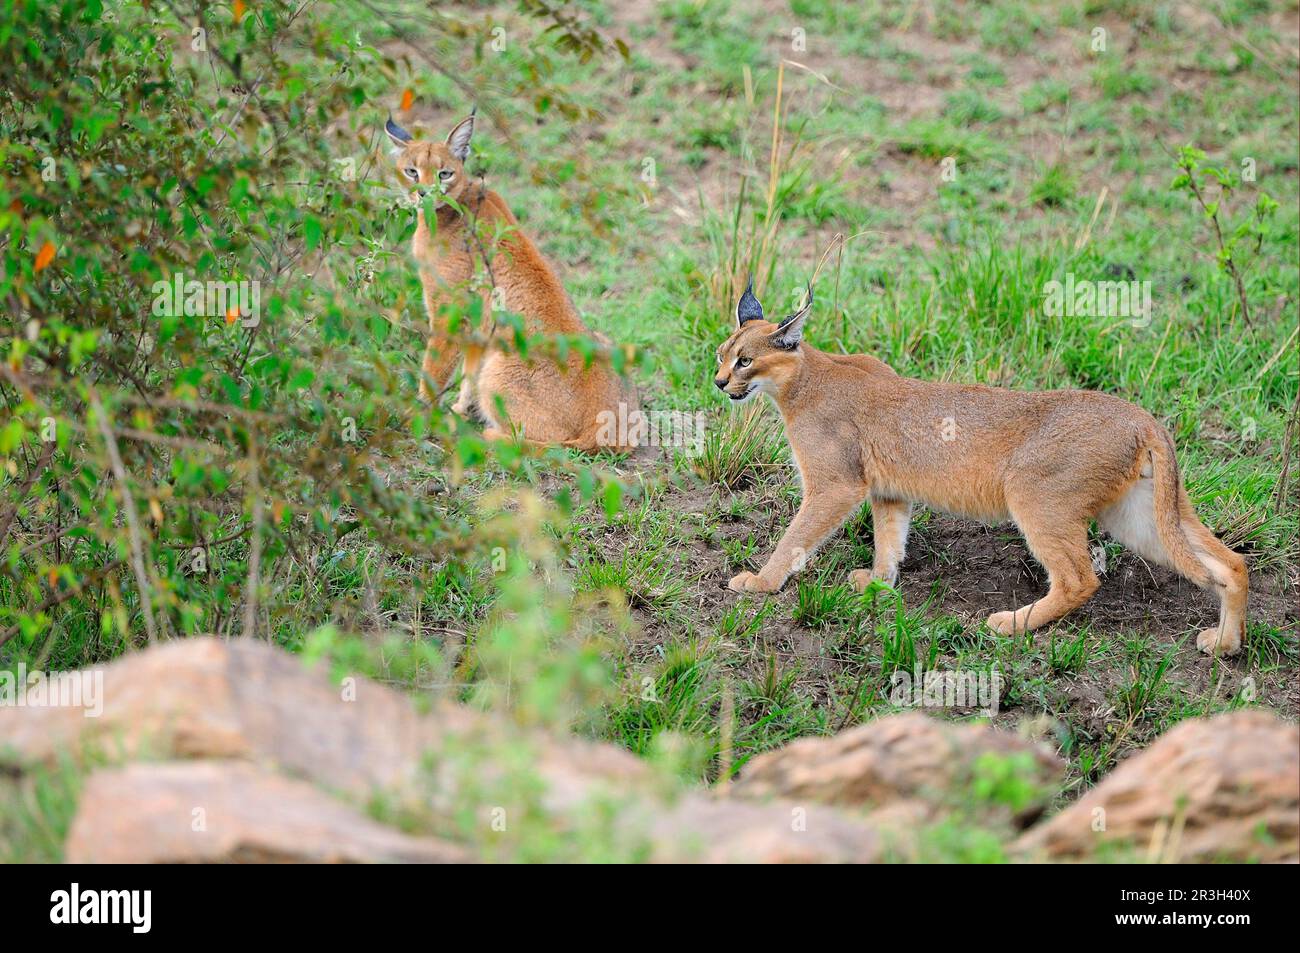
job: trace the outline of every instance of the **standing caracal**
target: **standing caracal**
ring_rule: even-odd
[[[506,436],[514,424],[529,442],[560,444],[588,452],[601,446],[628,449],[607,434],[627,434],[628,428],[614,423],[637,410],[637,396],[600,356],[589,364],[575,348],[560,362],[545,356],[531,360],[507,350],[471,343],[461,351],[441,309],[444,304],[477,290],[482,296],[485,331],[495,304],[523,316],[526,334],[592,337],[608,348],[608,339],[589,330],[578,315],[553,269],[521,229],[501,197],[468,177],[464,168],[476,119],[473,113],[452,129],[445,143],[418,141],[389,118],[385,129],[393,144],[397,172],[418,200],[429,193],[435,194],[436,221],[431,229],[420,206],[411,249],[418,265],[430,327],[419,390],[422,399],[435,399],[446,387],[463,355],[464,365],[459,397],[451,409],[466,417],[476,408],[489,424],[484,435],[492,440]]]
[[[873,568],[852,571],[850,581],[861,592],[873,578],[894,584],[904,552],[913,502],[985,521],[1013,520],[1050,578],[1047,596],[1020,609],[992,613],[986,624],[1004,634],[1027,631],[1055,620],[1086,602],[1098,587],[1087,542],[1090,521],[1143,557],[1169,567],[1220,598],[1219,625],[1200,632],[1196,645],[1205,653],[1235,654],[1243,641],[1248,575],[1244,559],[1220,542],[1196,517],[1180,478],[1172,437],[1149,413],[1117,397],[1091,391],[1020,392],[983,386],[930,382],[902,377],[874,356],[827,354],[800,341],[813,299],[811,284],[801,308],[775,325],[767,321],[750,283],[736,306],[737,328],[719,349],[715,385],[735,402],[766,392],[778,406],[802,481],[803,498],[795,518],[759,573],[740,572],[728,584],[739,592],[776,592],[812,552],[870,497],[875,549]]]

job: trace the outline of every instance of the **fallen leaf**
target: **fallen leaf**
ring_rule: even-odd
[[[414,97],[413,91],[409,88],[404,90],[401,101],[400,109],[403,111],[407,111],[412,108]]]
[[[47,240],[38,253],[35,260],[35,272],[39,272],[50,265],[56,254],[56,249],[53,243]]]

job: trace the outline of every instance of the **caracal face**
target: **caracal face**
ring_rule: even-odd
[[[713,383],[733,402],[745,402],[761,392],[776,397],[786,381],[797,375],[803,357],[798,347],[798,336],[812,306],[812,291],[809,285],[804,304],[795,313],[774,324],[763,319],[762,309],[753,293],[752,278],[736,306],[737,329],[719,348],[716,355],[718,364]]]
[[[415,140],[410,133],[389,119],[384,127],[393,145],[392,157],[399,181],[409,189],[412,203],[418,206],[426,195],[435,195],[435,207],[442,208],[449,200],[460,204],[470,184],[463,164],[468,159],[470,142],[474,129],[475,116],[472,114],[454,128],[443,143]]]

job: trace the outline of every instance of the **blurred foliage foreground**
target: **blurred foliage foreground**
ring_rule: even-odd
[[[343,35],[310,3],[112,5],[78,1],[7,3],[0,14],[0,152],[5,174],[0,203],[4,360],[0,370],[0,657],[4,663],[66,669],[110,658],[139,645],[193,632],[256,635],[300,647],[304,633],[335,620],[351,631],[389,633],[389,643],[319,633],[313,645],[345,656],[358,669],[422,686],[458,684],[467,692],[500,691],[516,712],[567,721],[591,690],[609,683],[594,637],[609,619],[577,607],[550,559],[545,526],[579,503],[562,494],[556,511],[525,495],[466,502],[446,490],[490,452],[467,425],[440,409],[417,405],[413,375],[424,324],[418,279],[405,253],[414,216],[398,207],[375,136],[389,107],[367,100],[377,81],[399,91],[396,62],[355,35]],[[420,626],[420,605],[455,592],[467,572],[494,579],[490,623],[451,672]],[[531,11],[550,40],[516,61],[519,77],[495,76],[494,91],[511,97],[533,89],[548,56],[591,56],[601,41],[571,17],[542,4]],[[619,485],[570,460],[580,495],[617,507]],[[365,606],[341,611],[336,598],[342,573],[367,574]],[[506,446],[497,461],[515,473],[534,463]],[[574,640],[572,652],[534,652],[556,639]],[[455,15],[439,12],[437,23],[454,36]]]

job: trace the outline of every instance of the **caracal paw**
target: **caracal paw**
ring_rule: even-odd
[[[890,571],[858,569],[851,572],[848,577],[849,584],[859,593],[865,592],[872,582],[882,582],[892,588],[897,588],[898,574],[897,570]]]
[[[1203,652],[1210,655],[1229,656],[1237,654],[1241,646],[1241,635],[1215,627],[1205,629],[1199,633],[1197,640],[1197,647]]]
[[[994,631],[1004,635],[1013,635],[1025,631],[1023,624],[1018,624],[1015,611],[1002,611],[990,615],[986,621],[986,625]]]
[[[745,570],[732,577],[728,584],[730,590],[741,593],[749,592],[754,593],[768,593],[773,592],[778,588],[763,581],[760,575]]]

